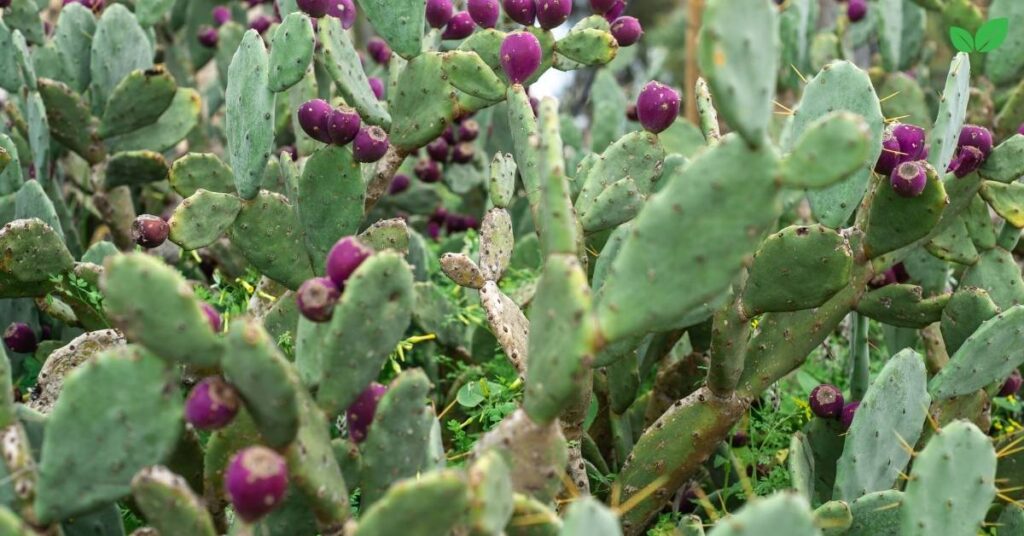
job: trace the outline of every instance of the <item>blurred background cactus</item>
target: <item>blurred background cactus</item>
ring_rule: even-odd
[[[460,535],[1024,536],[1024,417],[1020,400],[1024,295],[1019,239],[1024,217],[1024,2],[1015,0],[144,0],[0,0],[0,328],[0,535],[324,536]]]

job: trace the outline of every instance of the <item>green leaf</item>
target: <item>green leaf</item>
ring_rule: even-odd
[[[457,400],[460,405],[466,408],[472,408],[477,406],[490,396],[504,389],[502,385],[496,383],[482,380],[467,383],[457,392]]]
[[[1004,41],[1008,33],[1008,26],[1009,20],[1005,17],[992,19],[988,21],[979,28],[974,39],[977,51],[982,52],[989,52],[999,47]],[[951,28],[951,33],[957,28]]]
[[[951,26],[950,31],[950,36],[953,44],[956,49],[961,52],[973,52],[975,49],[973,36],[965,29],[955,26]],[[979,35],[981,32],[979,29]]]

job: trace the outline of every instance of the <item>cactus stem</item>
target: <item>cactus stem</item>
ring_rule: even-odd
[[[364,207],[364,213],[369,213],[376,204],[380,197],[386,193],[395,174],[407,155],[405,151],[399,149],[392,144],[382,159],[378,162],[372,178],[367,186]]]

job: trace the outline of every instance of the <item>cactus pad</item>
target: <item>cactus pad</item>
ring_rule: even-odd
[[[354,161],[351,150],[345,147],[325,146],[308,158],[298,182],[298,192],[296,204],[306,246],[316,273],[323,273],[327,255],[333,245],[342,237],[355,233],[362,222],[365,190],[358,163]]]
[[[161,67],[134,70],[123,78],[114,88],[104,110],[99,128],[99,135],[105,138],[128,133],[153,123],[168,109],[175,97],[177,86],[172,76]]]
[[[226,110],[225,131],[228,141],[228,152],[235,175],[235,182],[239,195],[246,200],[254,199],[259,192],[263,172],[273,148],[274,97],[268,85],[269,77],[268,55],[263,40],[257,32],[250,30],[245,35],[231,62],[228,72],[229,81],[225,95]]]
[[[287,15],[275,32],[271,42],[271,51],[269,57],[269,88],[275,92],[282,92],[297,84],[304,76],[312,60],[314,49],[314,42],[315,38],[309,17],[302,13],[297,12]]]
[[[176,160],[171,168],[169,179],[171,187],[180,195],[187,198],[195,194],[197,190],[202,189],[220,193],[235,193],[233,174],[231,169],[212,153],[190,153]]]
[[[263,274],[283,284],[291,289],[295,289],[304,281],[313,275],[312,267],[301,238],[297,216],[293,208],[284,197],[264,190],[255,199],[245,202],[229,232],[232,241],[242,252],[249,261],[261,270]]]
[[[191,196],[181,202],[169,221],[170,228],[169,239],[186,250],[193,250],[210,245],[224,234],[231,226],[242,207],[242,201],[234,195],[207,191],[200,188]]]

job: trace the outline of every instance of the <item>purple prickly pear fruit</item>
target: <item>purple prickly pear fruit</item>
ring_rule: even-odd
[[[427,153],[431,160],[443,163],[447,161],[449,154],[450,146],[443,136],[437,138],[426,146]]]
[[[389,146],[389,139],[386,132],[378,126],[364,126],[355,137],[353,144],[353,154],[356,161],[362,163],[370,163],[378,161],[387,153]]]
[[[474,22],[482,28],[494,28],[496,25],[500,16],[500,8],[498,0],[468,0],[467,9]]]
[[[152,215],[144,214],[137,217],[133,222],[131,228],[131,235],[136,244],[145,248],[154,248],[160,246],[167,239],[169,231],[169,226],[166,221],[159,217]]]
[[[644,128],[650,132],[657,134],[669,128],[678,117],[680,104],[680,96],[675,90],[656,81],[650,81],[642,90],[637,100],[637,112],[638,118]]]
[[[542,28],[548,30],[555,28],[560,26],[568,20],[572,10],[573,4],[573,0],[536,0],[536,18]]]
[[[448,40],[459,40],[467,38],[472,34],[474,27],[474,23],[472,18],[468,12],[464,11],[454,14],[446,26],[441,39]]]
[[[382,65],[386,65],[390,59],[392,54],[392,51],[389,45],[382,39],[378,37],[371,37],[367,44],[367,51],[375,62]]]
[[[185,403],[185,419],[197,429],[206,430],[214,430],[222,428],[230,423],[238,412],[240,406],[238,394],[234,388],[219,376],[211,376],[205,378],[193,387],[188,396]]]
[[[890,176],[890,183],[895,192],[899,195],[906,198],[916,197],[922,193],[927,185],[927,172],[923,165],[919,162],[903,162],[895,169]]]
[[[1012,395],[1016,395],[1024,382],[1024,379],[1018,369],[1014,369],[1005,381],[998,394],[1002,397],[1006,397]]]
[[[197,39],[202,46],[206,48],[216,48],[219,38],[218,31],[214,28],[210,26],[203,26],[198,30]]]
[[[297,0],[297,5],[301,11],[314,18],[320,18],[326,15],[328,12],[330,4],[329,0]]]
[[[349,436],[355,443],[361,443],[366,437],[367,431],[372,422],[378,403],[387,391],[387,387],[376,382],[372,382],[347,409],[346,414]]]
[[[922,160],[927,150],[925,139],[926,135],[924,129],[915,125],[905,124],[897,124],[891,130],[898,143],[900,152],[903,153],[900,157],[900,162],[915,161]]]
[[[444,226],[449,233],[456,233],[466,231],[469,227],[469,222],[466,217],[458,214],[447,214],[444,220]]]
[[[895,283],[900,284],[905,283],[910,280],[910,276],[905,266],[902,262],[899,262],[887,269],[887,273],[891,274],[891,278]]]
[[[299,312],[308,319],[314,322],[325,322],[330,320],[335,306],[340,296],[339,286],[327,277],[314,277],[302,283],[296,293],[296,300]]]
[[[465,142],[475,141],[479,135],[479,124],[476,120],[468,119],[460,123],[458,136],[459,140]]]
[[[976,147],[968,145],[965,145],[958,148],[956,153],[951,161],[947,171],[953,172],[957,178],[962,178],[976,171],[983,163],[985,158],[981,150]]]
[[[298,120],[301,127],[306,134],[315,139],[324,143],[331,143],[331,139],[328,127],[328,121],[332,111],[331,106],[325,101],[321,99],[313,99],[302,104],[298,112]]]
[[[373,254],[374,250],[363,244],[355,236],[348,236],[342,238],[333,246],[328,255],[325,268],[326,274],[339,289],[344,288],[345,283],[354,271],[368,258]]]
[[[222,329],[223,323],[220,313],[210,304],[203,302],[201,304],[201,308],[211,328],[215,333],[219,333]]]
[[[809,404],[812,411],[815,415],[821,418],[834,418],[839,416],[844,406],[844,399],[842,393],[836,386],[829,384],[820,384],[811,391],[809,398]]]
[[[448,24],[454,13],[453,5],[451,0],[428,0],[426,7],[426,19],[428,23],[432,28],[439,29]]]
[[[847,7],[847,17],[852,22],[858,22],[864,19],[867,14],[868,9],[867,0],[849,0]]]
[[[457,141],[454,130],[450,125],[442,132],[442,136],[449,145],[454,145]]]
[[[883,132],[882,150],[875,165],[875,172],[884,175],[890,175],[896,167],[902,160],[903,155],[899,141],[893,133],[893,129],[888,128]]]
[[[255,30],[261,34],[265,33],[270,27],[272,23],[271,19],[263,15],[259,15],[250,21],[249,28]]]
[[[356,19],[357,12],[353,0],[329,0],[328,15],[338,18],[341,22],[344,29],[348,29],[352,27]]]
[[[31,327],[24,323],[16,322],[12,322],[5,330],[3,336],[3,341],[7,348],[13,352],[20,353],[32,353],[36,350],[38,343],[36,336]]]
[[[855,413],[860,403],[859,401],[854,401],[843,406],[839,417],[843,430],[848,430],[850,427],[854,419]]]
[[[634,122],[636,122],[639,120],[637,111],[637,107],[635,103],[627,105],[626,114],[627,120]]]
[[[382,100],[385,95],[385,86],[383,82],[380,78],[376,77],[369,77],[368,80],[369,85],[377,100]]]
[[[504,71],[509,79],[514,84],[521,84],[532,76],[540,65],[542,57],[542,50],[538,39],[532,34],[528,32],[512,32],[505,37],[500,48],[500,58]]]
[[[626,9],[626,4],[625,0],[616,0],[610,9],[607,10],[604,14],[605,19],[610,23],[614,22],[616,20],[622,16]]]
[[[212,9],[212,18],[214,22],[214,26],[219,27],[231,20],[231,13],[228,7],[221,5],[223,6],[217,6]]]
[[[426,228],[426,232],[429,238],[436,241],[440,237],[441,231],[441,223],[431,221],[427,224]]]
[[[1018,127],[1017,132],[1019,134],[1024,135],[1024,123],[1023,123]]]
[[[591,8],[594,13],[599,14],[603,14],[607,12],[613,8],[616,4],[616,0],[590,0],[589,3]]]
[[[408,189],[411,183],[410,179],[407,175],[401,174],[396,174],[393,178],[389,186],[389,194],[393,195],[401,193]]]
[[[288,475],[286,460],[273,450],[262,446],[252,446],[239,451],[233,456],[226,469],[224,478],[227,495],[238,516],[246,522],[254,522],[272,510],[284,499],[288,486]]]
[[[993,145],[993,137],[991,131],[984,127],[975,125],[964,125],[960,133],[958,141],[958,147],[971,146],[980,150],[983,156],[983,159],[988,157],[991,152]]]
[[[678,511],[683,514],[689,514],[697,510],[699,506],[698,497],[692,484],[687,484],[685,488],[681,489],[679,493]]]
[[[52,339],[52,329],[50,325],[46,324],[42,324],[40,327],[40,340],[44,341]]]
[[[327,128],[328,134],[332,142],[336,145],[342,146],[346,145],[354,140],[360,129],[361,125],[361,119],[358,113],[354,109],[344,106],[342,106],[331,111],[327,120]]]
[[[461,142],[455,146],[455,147],[452,151],[452,159],[455,163],[462,164],[466,164],[472,161],[474,157],[475,151],[474,145],[469,142]]]
[[[636,18],[628,16],[624,16],[615,20],[611,26],[611,34],[616,40],[619,46],[627,47],[637,43],[643,34],[643,30],[641,24]]]
[[[441,170],[436,161],[428,159],[422,159],[415,165],[414,172],[419,180],[425,183],[435,183],[441,180]]]
[[[744,431],[738,431],[733,434],[730,440],[730,446],[737,448],[741,448],[746,446],[750,443],[749,436]]]
[[[503,0],[503,9],[510,18],[516,22],[525,26],[533,26],[536,16],[536,7],[535,0]]]

